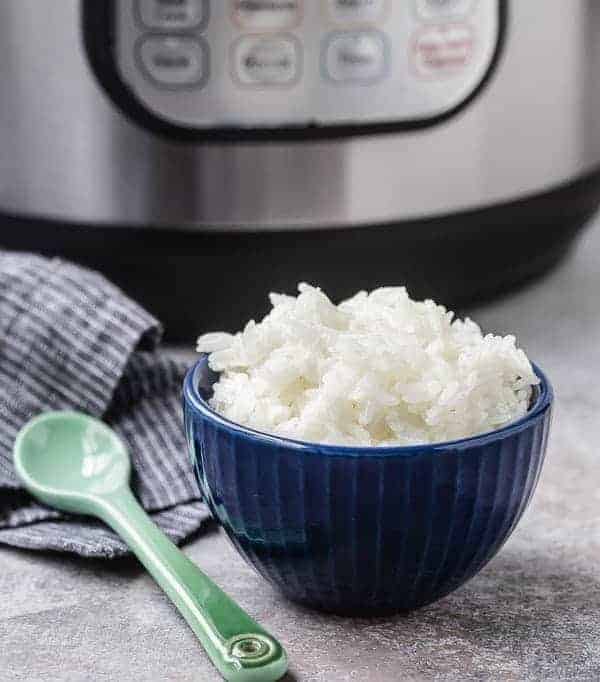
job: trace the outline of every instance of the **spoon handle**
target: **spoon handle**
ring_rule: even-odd
[[[226,680],[236,682],[268,682],[280,679],[287,670],[287,657],[280,643],[262,628],[183,554],[150,519],[128,488],[100,496],[95,513],[117,532],[176,606],[197,636],[213,663]]]

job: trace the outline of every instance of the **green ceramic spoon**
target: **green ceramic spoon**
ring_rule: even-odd
[[[126,446],[106,424],[85,415],[73,412],[53,412],[34,418],[20,432],[14,445],[14,459],[16,470],[27,489],[42,502],[65,511],[96,516],[112,527],[123,539],[177,607],[199,639],[214,664],[226,680],[238,682],[268,682],[280,679],[287,670],[287,658],[282,646],[253,620],[190,561],[157,527],[138,503],[129,488],[130,462]]]

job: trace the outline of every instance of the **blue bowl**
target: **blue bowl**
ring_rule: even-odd
[[[201,491],[213,515],[246,561],[291,599],[316,608],[339,613],[368,614],[395,612],[417,608],[448,594],[474,575],[493,557],[513,531],[532,497],[542,468],[551,419],[553,393],[549,381],[537,367],[536,372],[541,381],[526,417],[488,434],[452,442],[406,447],[365,448],[336,446],[299,442],[258,432],[226,420],[207,405],[217,376],[210,371],[205,356],[189,371],[184,384],[185,427],[191,457]]]

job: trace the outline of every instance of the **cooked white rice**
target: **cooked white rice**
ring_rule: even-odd
[[[210,367],[221,374],[210,403],[217,412],[235,422],[263,431],[305,441],[363,446],[402,445],[437,442],[462,438],[495,430],[527,413],[533,386],[539,382],[525,353],[516,347],[514,336],[483,335],[478,325],[469,319],[453,321],[454,314],[430,300],[420,302],[411,300],[405,288],[380,288],[370,293],[360,292],[337,306],[319,289],[300,283],[298,297],[271,293],[272,311],[258,324],[251,320],[239,334],[212,333],[199,337],[197,351],[208,353]]]

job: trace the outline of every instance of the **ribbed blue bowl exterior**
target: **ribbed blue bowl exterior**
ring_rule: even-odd
[[[220,418],[189,395],[209,374],[205,359],[192,370],[186,381],[184,405],[186,430],[191,456],[201,490],[212,512],[241,554],[258,572],[290,598],[315,607],[338,612],[367,613],[409,610],[431,602],[460,586],[494,556],[516,526],[531,498],[541,472],[551,419],[552,390],[544,376],[537,404],[523,421],[487,436],[434,446],[364,450],[302,444],[254,433]]]

